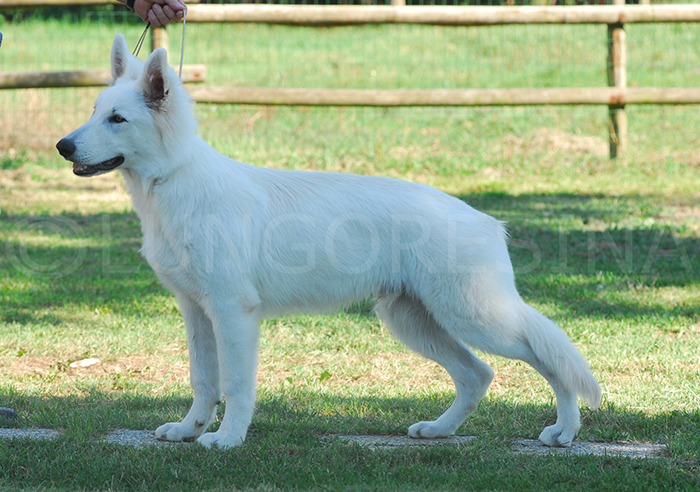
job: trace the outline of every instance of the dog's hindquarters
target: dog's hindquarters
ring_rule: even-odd
[[[472,263],[462,271],[422,279],[421,285],[407,285],[402,293],[385,296],[379,302],[377,311],[397,337],[414,350],[442,365],[453,378],[457,390],[455,402],[445,414],[434,422],[422,422],[411,427],[409,434],[414,437],[437,437],[450,435],[475,408],[479,400],[484,396],[493,376],[492,370],[475,356],[467,346],[497,355],[525,361],[536,369],[553,387],[557,400],[558,419],[555,425],[545,428],[539,439],[549,446],[570,446],[580,427],[580,417],[577,401],[577,394],[595,408],[600,404],[601,391],[587,364],[564,333],[550,320],[525,303],[517,292],[504,241],[490,241],[486,246],[473,248],[468,254]]]

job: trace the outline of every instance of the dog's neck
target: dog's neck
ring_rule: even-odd
[[[166,183],[175,174],[181,171],[184,166],[187,166],[187,159],[182,156],[163,156],[159,158],[151,160],[148,165],[142,168],[134,167],[125,168],[120,170],[125,182],[128,192],[132,198],[133,205],[139,215],[153,213],[153,201],[158,193],[159,187]]]
[[[152,205],[155,189],[158,183],[162,183],[162,177],[143,178],[136,172],[131,169],[124,169],[119,171],[122,175],[128,192],[131,197],[134,208],[139,216],[142,217],[146,214],[153,214]]]
[[[219,155],[216,151],[203,140],[195,135],[185,141],[179,142],[176,152],[170,152],[151,159],[143,166],[130,166],[119,170],[122,175],[136,211],[141,216],[145,214],[158,214],[157,203],[169,181],[173,179],[177,179],[180,174],[189,172],[208,172],[204,169],[210,167],[205,163],[212,162],[209,155]],[[179,179],[188,179],[181,176]]]

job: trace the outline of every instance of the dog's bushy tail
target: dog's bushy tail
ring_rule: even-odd
[[[558,382],[583,399],[594,409],[599,407],[602,395],[601,389],[597,380],[591,373],[588,364],[573,345],[565,333],[553,322],[530,306],[525,304],[522,317],[524,333],[531,349],[539,361],[552,374],[557,378]]]

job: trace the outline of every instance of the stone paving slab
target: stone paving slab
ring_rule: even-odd
[[[187,443],[163,441],[156,439],[154,431],[144,430],[139,430],[117,429],[103,436],[102,441],[117,444],[139,448],[150,446],[167,446],[183,444],[187,444]]]
[[[517,453],[548,455],[560,454],[571,455],[620,456],[634,458],[659,458],[666,448],[666,445],[645,443],[600,443],[580,441],[575,441],[570,448],[565,448],[547,447],[537,440],[518,440],[511,446],[511,450]]]
[[[618,456],[636,458],[659,458],[666,449],[666,445],[643,443],[600,443],[577,441],[569,448],[557,448],[547,447],[537,440],[517,440],[511,447],[511,452],[518,453],[549,455],[558,454],[575,455]],[[423,447],[439,445],[463,445],[477,439],[473,436],[454,436],[443,439],[413,439],[406,436],[369,436],[343,435],[331,437],[365,446],[371,449],[394,449],[398,447]]]
[[[57,431],[49,429],[34,429],[0,428],[0,439],[10,439],[17,438],[26,439],[49,440],[56,439],[62,434]]]
[[[618,456],[634,458],[660,458],[666,449],[666,445],[646,443],[598,443],[577,441],[569,448],[550,448],[535,440],[517,440],[511,446],[511,451],[515,453],[546,455],[560,454],[571,455]],[[404,447],[459,446],[475,441],[475,436],[453,436],[441,439],[413,439],[406,436],[337,435],[323,437],[326,439],[338,439],[345,442],[357,444],[373,450],[389,450]],[[155,438],[154,431],[117,429],[102,437],[100,441],[138,448],[150,446],[167,446],[189,444],[160,441]],[[11,438],[49,440],[58,438],[62,433],[49,429],[30,429],[0,428],[0,439],[13,439]]]
[[[371,449],[395,449],[401,447],[417,447],[440,446],[448,445],[455,446],[467,444],[477,438],[473,436],[452,436],[447,438],[435,439],[414,439],[407,436],[382,436],[360,435],[333,435],[326,438],[335,438],[344,441],[358,444]]]

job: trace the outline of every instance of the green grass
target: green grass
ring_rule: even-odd
[[[507,452],[513,439],[533,438],[556,418],[553,394],[544,380],[526,365],[484,355],[497,373],[489,393],[458,433],[479,438],[463,447],[373,451],[323,438],[331,434],[404,434],[410,423],[439,416],[451,402],[455,392],[445,371],[402,348],[363,304],[326,316],[288,316],[263,322],[257,409],[245,446],[225,452],[195,446],[134,450],[99,441],[102,435],[115,428],[149,429],[184,416],[191,401],[185,331],[175,302],[138,253],[141,228],[116,173],[88,180],[75,178],[58,156],[41,149],[88,118],[97,90],[0,92],[0,103],[13,118],[3,118],[0,154],[0,406],[12,407],[22,418],[2,426],[54,428],[65,432],[57,442],[0,441],[0,489],[168,490],[217,489],[295,490],[695,490],[700,474],[700,236],[697,108],[630,108],[631,154],[613,163],[607,159],[605,108],[420,109],[264,108],[199,105],[202,136],[221,151],[244,162],[267,167],[384,175],[431,184],[508,223],[518,286],[526,300],[556,321],[589,361],[605,392],[600,411],[583,411],[582,439],[604,442],[636,441],[666,443],[669,449],[660,461],[599,457],[518,456]],[[211,84],[353,87],[551,86],[604,85],[604,30],[594,26],[496,30],[376,27],[311,30],[261,26],[191,26],[186,63],[206,63]],[[119,31],[135,42],[142,28],[137,24],[112,24],[105,22],[30,21],[3,25],[2,70],[105,67],[112,37]],[[700,35],[692,26],[631,26],[628,35],[631,80],[643,85],[694,85],[694,49]],[[100,357],[102,365],[82,370],[69,368],[71,360]],[[574,53],[583,65],[566,61]]]
[[[3,424],[21,427],[47,427],[65,431],[57,443],[5,441],[0,445],[1,486],[103,489],[251,488],[256,489],[425,489],[484,488],[515,490],[569,490],[574,487],[610,488],[691,490],[698,477],[700,292],[697,281],[699,220],[694,196],[660,196],[645,175],[637,179],[637,186],[649,185],[648,193],[628,195],[484,192],[472,189],[467,178],[458,180],[464,200],[510,223],[519,288],[527,300],[560,323],[590,362],[605,391],[601,411],[585,411],[581,438],[603,442],[634,441],[666,443],[669,451],[661,461],[637,461],[621,458],[512,456],[507,450],[512,439],[533,438],[555,418],[553,393],[534,371],[521,364],[486,356],[498,375],[487,397],[458,433],[478,436],[478,442],[456,449],[421,449],[375,452],[322,439],[324,435],[342,433],[403,434],[410,423],[439,415],[453,399],[453,389],[443,370],[409,353],[390,337],[364,304],[331,316],[293,316],[265,321],[262,330],[258,407],[246,445],[230,452],[208,451],[191,446],[168,449],[125,450],[98,440],[113,428],[152,429],[166,421],[183,417],[190,403],[185,334],[175,303],[137,253],[140,233],[137,220],[118,192],[111,200],[97,201],[121,185],[114,175],[81,182],[67,171],[43,170],[28,162],[17,170],[2,171],[3,189],[13,194],[1,203],[0,232],[4,255],[0,257],[0,361],[4,367],[0,383],[1,402],[23,415],[19,422]],[[69,369],[70,361],[98,356],[104,363],[95,371]],[[65,199],[63,188],[74,190],[72,202]],[[7,186],[7,179],[23,185]]]

